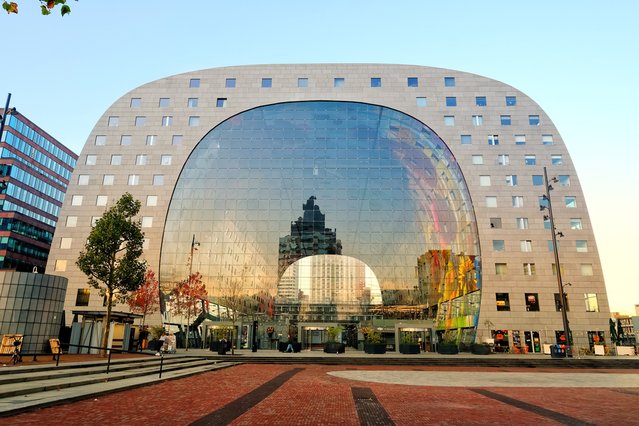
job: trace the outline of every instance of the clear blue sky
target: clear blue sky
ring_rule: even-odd
[[[639,230],[635,216],[639,211],[638,191],[639,142],[636,127],[639,122],[637,73],[639,68],[639,1],[548,1],[526,2],[326,0],[322,1],[236,1],[189,0],[174,2],[69,0],[73,13],[61,19],[57,11],[49,17],[40,16],[37,0],[20,0],[20,15],[0,15],[2,42],[0,97],[3,107],[6,92],[13,93],[12,104],[78,154],[97,120],[115,100],[133,88],[156,79],[183,72],[220,66],[272,63],[399,63],[441,67],[471,72],[506,82],[532,97],[546,110],[564,138],[578,171],[590,212],[602,261],[612,310],[634,311],[633,305],[639,302],[639,280],[635,271],[634,245],[639,243]]]

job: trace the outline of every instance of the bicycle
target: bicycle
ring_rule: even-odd
[[[22,341],[16,338],[15,337],[13,344],[14,347],[11,358],[11,362],[12,362],[14,366],[17,362],[22,362],[21,347]]]

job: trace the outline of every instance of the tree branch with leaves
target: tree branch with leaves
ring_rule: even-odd
[[[51,10],[55,8],[56,6],[61,5],[60,9],[62,17],[71,12],[71,8],[66,4],[67,0],[39,0],[42,15],[47,15],[51,14]],[[10,2],[4,1],[2,5],[3,8],[8,14],[13,13],[18,14],[18,2]]]
[[[154,313],[159,310],[159,283],[153,271],[149,269],[146,271],[142,285],[137,289],[133,291],[127,301],[132,312],[143,314],[142,325],[144,328],[146,316]]]
[[[203,310],[203,302],[207,297],[206,287],[202,282],[202,276],[198,271],[189,276],[186,280],[179,282],[175,288],[171,291],[170,296],[171,303],[170,308],[172,313],[186,318],[186,349],[188,352],[189,329],[191,318],[195,319]]]

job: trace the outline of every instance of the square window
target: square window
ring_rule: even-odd
[[[190,127],[199,126],[200,122],[200,117],[198,116],[189,116],[188,121],[189,128]]]
[[[515,145],[525,145],[526,143],[526,136],[524,135],[515,135]]]
[[[510,311],[509,294],[510,293],[496,293],[496,305],[497,311]]]
[[[380,87],[382,86],[382,82],[381,78],[375,77],[377,78],[371,78],[371,83],[370,81],[371,87]]]
[[[483,116],[481,115],[472,115],[472,122],[474,126],[481,126],[483,123]]]
[[[562,165],[563,163],[562,155],[560,154],[556,155],[551,155],[551,164],[554,165]]]
[[[495,229],[501,229],[502,227],[502,222],[501,218],[490,218],[490,228]]]
[[[146,206],[157,206],[158,196],[154,195],[148,195],[147,198],[146,202]]]
[[[457,104],[456,97],[446,97],[446,101],[445,99],[446,105],[448,107],[453,107],[457,106]]]
[[[501,115],[500,117],[500,121],[501,125],[506,126],[510,126],[511,124],[511,116],[509,115]]]
[[[343,87],[345,83],[345,79],[343,78],[334,78],[334,87]]]
[[[550,229],[550,222],[549,218],[547,219],[544,218],[543,222],[544,228],[545,229]]]
[[[493,208],[497,207],[497,198],[494,196],[489,196],[485,197],[485,206],[488,208]]]
[[[529,228],[529,223],[528,218],[524,217],[518,217],[520,218],[516,218],[516,222],[517,228],[521,230],[525,230]]]
[[[108,202],[108,196],[104,195],[98,195],[96,198],[96,206],[106,206]]]
[[[157,141],[157,135],[147,135],[146,140],[146,145],[151,146],[156,145]]]
[[[555,276],[557,275],[557,271],[556,264],[554,263],[552,263],[552,272],[553,276]],[[560,269],[561,267],[561,272],[562,276],[565,276],[565,269],[564,264],[561,264]]]
[[[127,146],[131,144],[132,140],[132,136],[130,135],[122,135],[120,139],[120,145],[123,146]]]
[[[506,182],[508,186],[517,186],[518,184],[518,179],[517,175],[507,175],[506,178]]]
[[[585,253],[588,252],[588,248],[587,241],[585,240],[576,240],[576,251],[581,253]]]
[[[418,78],[416,77],[408,77],[407,80],[407,86],[410,87],[418,87],[419,83],[418,82]]]
[[[83,196],[81,195],[73,195],[71,205],[74,206],[82,206],[83,200]]]
[[[146,165],[147,163],[148,156],[145,154],[140,154],[136,156],[136,165]]]
[[[262,88],[271,88],[272,86],[272,78],[262,78],[261,85]]]
[[[114,175],[104,175],[103,178],[103,185],[108,186],[110,186],[114,184]]]
[[[78,175],[78,185],[88,185],[89,183],[89,175],[80,174],[82,175]]]
[[[516,106],[517,102],[516,96],[506,96],[505,99],[506,106]]]
[[[58,259],[55,263],[55,271],[59,272],[63,272],[66,271],[67,267],[67,260],[62,260]]]
[[[524,161],[525,159],[525,165],[530,166],[536,165],[536,156],[534,155],[525,155]]]
[[[96,165],[97,160],[97,156],[95,155],[90,155],[92,154],[88,155],[87,155],[85,159],[85,165]]]
[[[153,175],[153,185],[156,186],[160,186],[164,185],[164,175]]]
[[[148,250],[150,246],[150,239],[148,238],[144,238],[142,247],[144,250]]]
[[[574,196],[566,196],[565,199],[565,204],[566,208],[576,208],[577,206],[576,201],[576,197]]]
[[[570,176],[566,175],[558,175],[559,185],[565,187],[569,187],[570,185]]]
[[[526,312],[527,311],[539,311],[538,293],[525,293]]]
[[[484,96],[476,96],[475,100],[476,106],[485,107],[487,104],[486,97]]]
[[[234,78],[227,78],[225,81],[225,87],[228,88],[235,88],[236,86],[236,79]]]
[[[593,268],[592,264],[581,264],[580,267],[580,271],[582,276],[593,276]]]
[[[554,145],[553,135],[542,135],[542,144],[545,145]]]
[[[183,135],[173,135],[172,138],[172,145],[176,146],[182,144],[183,136]]]
[[[533,186],[543,186],[544,182],[543,175],[532,175],[532,182]]]
[[[146,117],[144,116],[136,116],[134,125],[137,127],[144,126]]]
[[[419,107],[426,107],[427,105],[427,98],[425,97],[416,97],[416,105]]]
[[[128,178],[128,182],[127,184],[131,186],[139,185],[139,175],[129,175]]]
[[[192,88],[199,88],[200,86],[200,79],[190,79],[189,83],[189,87]]]
[[[529,124],[532,125],[536,126],[540,125],[540,119],[538,115],[529,115]]]
[[[108,127],[117,127],[119,124],[119,116],[109,116],[108,119]]]
[[[551,240],[547,240],[548,252],[554,252],[554,248],[553,241]],[[553,274],[555,274],[555,272],[553,269]],[[559,243],[558,246],[559,248]]]
[[[461,140],[461,144],[472,144],[472,136],[470,135],[462,135],[460,136]]]
[[[227,98],[217,98],[216,103],[216,107],[219,108],[223,108],[227,106]]]
[[[77,289],[77,292],[75,306],[89,306],[90,294],[90,289]]]
[[[307,88],[308,86],[308,78],[298,78],[298,88]]]
[[[481,175],[480,178],[480,186],[491,186],[491,180],[490,176],[485,175]]]
[[[497,252],[504,252],[505,250],[505,244],[504,240],[493,240],[493,250]]]
[[[562,308],[562,301],[559,293],[554,293],[555,308],[557,312],[561,312]],[[566,294],[565,296],[566,312],[570,311],[569,306],[568,300]]]
[[[570,221],[570,229],[573,230],[581,230],[583,229],[582,220],[579,218],[571,218]]]
[[[111,162],[110,164],[115,166],[123,164],[122,163],[122,155],[117,154],[111,156]]]
[[[77,225],[77,221],[78,217],[76,216],[67,216],[65,225],[69,228],[78,226]]]
[[[497,135],[489,135],[488,138],[488,145],[494,146],[499,145],[499,136]]]
[[[532,241],[530,240],[521,240],[520,243],[520,248],[521,252],[532,252]]]
[[[522,196],[512,196],[512,207],[518,208],[522,208],[524,203],[524,197]]]
[[[162,117],[161,126],[166,127],[171,126],[172,122],[172,116],[164,116]]]
[[[190,108],[194,108],[198,107],[199,101],[199,99],[197,98],[188,98],[187,103],[187,107]]]
[[[171,165],[172,161],[172,156],[170,155],[161,155],[161,160],[160,164],[164,166]]]
[[[586,312],[599,312],[598,302],[597,297],[597,295],[593,293],[586,293],[585,295],[584,293],[584,298],[586,306]]]
[[[130,107],[133,108],[139,108],[141,105],[141,98],[131,98],[130,103]]]
[[[506,275],[507,273],[507,264],[505,263],[495,263],[495,271],[496,275]]]
[[[509,165],[509,155],[507,154],[501,154],[497,156],[497,164],[501,166],[505,166]]]
[[[444,83],[445,87],[454,87],[456,84],[455,77],[444,77]]]
[[[152,227],[153,221],[153,217],[145,216],[143,216],[141,222],[141,227],[144,228],[148,228]]]
[[[95,145],[100,146],[106,145],[106,136],[104,135],[96,135],[95,140]]]
[[[170,105],[170,99],[168,98],[159,98],[159,104],[158,106],[162,108],[167,107]]]
[[[483,155],[473,155],[472,158],[472,164],[475,165],[482,165],[483,163]]]
[[[447,126],[454,126],[455,122],[455,117],[453,116],[444,116],[444,124]]]
[[[546,196],[544,195],[542,195],[538,197],[538,203],[540,207],[543,207],[548,208],[548,200]]]

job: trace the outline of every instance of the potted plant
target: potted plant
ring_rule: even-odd
[[[492,353],[492,347],[490,343],[484,342],[481,341],[481,337],[478,342],[477,336],[474,343],[471,346],[471,353],[479,355],[487,355]],[[484,321],[484,326],[488,329],[490,329],[495,325],[488,319]]]
[[[412,332],[402,332],[401,341],[399,347],[400,353],[405,354],[420,354],[420,345],[414,341]]]
[[[370,354],[384,354],[386,351],[386,345],[382,341],[382,337],[381,333],[377,330],[373,329],[367,329],[365,334],[364,352]]]
[[[442,341],[438,345],[437,352],[441,354],[459,354],[459,348],[457,342],[457,330],[453,331],[446,331],[442,337]]]
[[[341,327],[337,326],[329,326],[327,329],[327,339],[324,345],[324,353],[345,353],[345,345],[337,340],[340,335],[342,331]]]

